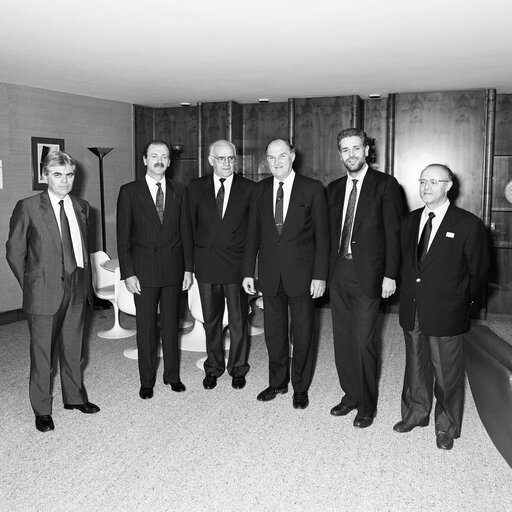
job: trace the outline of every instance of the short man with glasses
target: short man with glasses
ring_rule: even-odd
[[[230,346],[227,369],[232,378],[232,388],[241,389],[246,385],[245,377],[248,372],[249,341],[247,321],[248,315],[248,297],[242,286],[242,259],[247,236],[248,219],[254,185],[253,182],[234,172],[236,168],[236,150],[234,145],[226,140],[217,140],[210,145],[208,160],[213,169],[213,173],[194,180],[188,186],[190,200],[192,227],[194,242],[194,270],[200,294],[205,328],[207,357],[204,366],[205,374],[203,385],[206,390],[216,388],[218,378],[225,372],[226,368],[222,336],[224,309],[227,302],[228,319],[230,336]]]
[[[9,238],[6,245],[8,262],[23,291],[23,310],[26,314],[30,335],[30,377],[29,390],[30,400],[35,416],[35,427],[42,432],[54,430],[52,416],[54,363],[59,359],[62,395],[65,409],[75,409],[88,415],[99,412],[99,407],[89,402],[83,382],[84,358],[84,327],[87,300],[92,305],[91,274],[88,249],[89,203],[71,194],[76,172],[76,163],[67,153],[56,151],[48,154],[43,165],[43,172],[48,188],[39,194],[19,201],[14,209],[10,222]]]
[[[485,282],[489,263],[488,247],[484,225],[475,215],[450,203],[448,193],[453,185],[453,174],[446,165],[432,164],[424,169],[419,180],[419,194],[425,205],[409,214],[403,221],[401,236],[403,266],[400,294],[400,324],[403,328],[406,348],[406,364],[401,403],[402,420],[393,427],[396,432],[406,433],[418,426],[427,426],[432,406],[433,390],[436,398],[435,415],[436,445],[439,449],[450,450],[453,446],[453,440],[460,436],[464,402],[464,383],[463,334],[469,329],[472,306],[478,301],[481,288]]]
[[[329,243],[328,220],[324,190],[322,182],[294,173],[295,150],[286,140],[274,139],[266,147],[266,157],[272,176],[257,184],[250,219],[248,241],[244,258],[244,287],[248,294],[255,294],[254,276],[256,261],[258,257],[258,285],[263,295],[265,339],[269,358],[269,386],[258,395],[257,400],[267,401],[287,392],[290,378],[289,357],[290,353],[288,311],[290,311],[293,348],[291,375],[291,380],[294,392],[292,405],[297,409],[305,409],[309,403],[308,390],[312,381],[316,351],[316,342],[314,334],[314,300],[325,293],[328,265]]]

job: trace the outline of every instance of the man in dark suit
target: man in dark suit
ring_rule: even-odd
[[[290,307],[293,349],[291,379],[294,391],[293,406],[302,410],[309,405],[308,390],[312,379],[315,358],[314,321],[314,300],[324,294],[327,280],[329,245],[328,219],[323,185],[319,181],[296,174],[292,168],[296,153],[289,143],[281,139],[275,139],[268,144],[265,155],[273,176],[257,183],[249,225],[248,239],[244,260],[244,287],[248,294],[255,294],[254,277],[255,261],[258,256],[258,283],[263,296],[265,337],[269,359],[269,386],[257,396],[258,401],[270,401],[277,395],[287,392],[290,375],[289,365],[288,312]]]
[[[399,237],[400,223],[403,209],[400,189],[396,179],[389,175],[370,169],[366,161],[369,150],[366,133],[362,130],[350,128],[339,132],[337,139],[340,156],[348,175],[333,182],[328,187],[328,202],[331,231],[331,247],[329,289],[332,315],[335,358],[340,384],[345,394],[340,403],[330,410],[333,416],[344,416],[354,409],[358,409],[353,425],[359,428],[369,427],[373,422],[377,405],[379,357],[376,336],[376,325],[381,299],[390,297],[396,291],[396,280],[399,270],[400,245]]]
[[[120,189],[117,206],[117,237],[121,276],[125,281],[127,289],[134,294],[136,310],[138,361],[141,386],[139,394],[142,399],[152,398],[156,379],[158,342],[157,333],[157,312],[160,305],[160,314],[164,371],[163,384],[170,384],[173,391],[181,392],[186,390],[180,379],[179,366],[179,346],[178,333],[181,292],[188,289],[192,283],[193,251],[188,196],[184,185],[166,178],[165,173],[170,163],[170,150],[166,142],[155,140],[147,144],[142,156],[146,169],[145,178],[123,185]]]
[[[406,364],[401,403],[402,420],[394,426],[394,430],[401,433],[409,432],[417,426],[427,426],[432,405],[433,389],[436,398],[435,417],[436,441],[438,448],[448,450],[453,447],[453,439],[460,436],[464,399],[464,381],[463,334],[469,329],[471,308],[485,282],[489,263],[488,249],[484,225],[476,216],[451,204],[446,195],[453,184],[453,174],[447,166],[432,163],[421,172],[419,192],[425,206],[414,211],[405,218],[402,227],[402,248],[403,264],[400,294],[400,323],[404,331],[406,350]]]
[[[254,183],[234,173],[236,162],[236,148],[230,141],[218,140],[210,145],[208,158],[214,173],[191,181],[188,188],[191,208],[191,216],[194,241],[194,268],[200,294],[206,335],[207,358],[204,364],[205,376],[203,383],[205,389],[216,388],[217,380],[225,371],[225,362],[222,338],[224,308],[227,303],[230,338],[230,348],[227,366],[228,372],[232,377],[232,386],[236,389],[242,389],[246,383],[245,377],[250,367],[248,363],[249,348],[247,322],[248,312],[248,297],[242,287],[242,260],[246,241],[248,219]]]
[[[44,432],[55,429],[52,417],[52,376],[56,359],[55,354],[59,354],[62,395],[65,409],[78,409],[85,414],[96,413],[101,409],[89,402],[83,382],[83,340],[85,313],[87,299],[92,305],[92,291],[87,237],[89,210],[89,203],[70,194],[74,181],[76,164],[68,154],[58,151],[49,153],[43,164],[43,172],[49,188],[40,194],[19,201],[15,207],[10,222],[9,238],[6,245],[8,262],[23,291],[23,309],[26,314],[30,333],[30,377],[29,392],[31,404],[36,417],[35,422],[37,430]]]

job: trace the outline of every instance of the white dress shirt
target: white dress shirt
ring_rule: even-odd
[[[164,195],[164,204],[165,206],[166,188],[166,181],[165,177],[158,181],[153,178],[147,174],[145,176],[153,201],[156,206],[156,195],[158,190],[157,183],[161,183],[161,188]]]
[[[273,184],[273,211],[275,217],[275,208],[277,192],[280,182],[283,182],[283,224],[285,220],[290,200],[295,174],[293,168],[289,175],[284,179],[280,180],[274,177]]]
[[[421,216],[420,221],[418,236],[418,244],[422,232],[425,225],[428,220],[430,211],[436,214],[432,220],[432,229],[427,250],[428,251],[443,219],[445,215],[450,204],[450,202],[448,199],[440,206],[434,210],[430,209],[425,205],[424,209]]]
[[[351,254],[351,241],[355,218],[359,199],[363,182],[368,170],[368,166],[366,163],[363,168],[358,175],[357,178],[353,178],[347,173],[347,181],[344,200],[342,220],[340,234],[339,242],[338,247],[341,243],[341,240],[349,199],[353,186],[353,179],[357,179],[356,187],[357,193],[356,197],[356,201],[349,240],[348,250],[348,254]]]
[[[78,267],[84,268],[83,250],[80,231],[73,204],[68,194],[64,199],[64,208],[69,224],[75,259]],[[62,238],[62,232],[60,220],[60,206],[59,201],[61,200],[48,189],[48,192],[51,203],[57,222]]]
[[[225,178],[224,185],[224,189],[225,189],[223,205],[222,217],[224,216],[228,202],[231,188],[233,181],[233,173],[227,178]],[[214,181],[214,193],[216,198],[221,185],[220,181],[220,177],[213,173]]]

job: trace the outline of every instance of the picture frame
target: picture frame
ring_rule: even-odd
[[[36,137],[32,137],[31,140],[32,165],[33,181],[33,190],[43,190],[47,188],[47,184],[43,176],[43,164],[46,157],[50,152],[58,150],[60,151],[64,151],[64,139]]]

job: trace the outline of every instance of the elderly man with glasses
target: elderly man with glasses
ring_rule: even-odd
[[[404,333],[406,349],[406,363],[401,405],[402,419],[393,427],[396,432],[406,433],[418,426],[428,426],[434,392],[436,398],[435,415],[436,444],[439,449],[451,450],[454,440],[460,436],[464,402],[463,334],[469,329],[471,310],[485,281],[489,263],[488,249],[484,224],[474,215],[450,203],[448,193],[453,184],[453,174],[446,165],[432,164],[424,169],[419,180],[419,194],[425,205],[409,214],[403,221],[401,235],[403,265],[399,317]]]
[[[216,388],[218,378],[225,372],[226,366],[222,338],[222,321],[226,302],[227,303],[230,338],[230,347],[227,369],[232,378],[232,387],[236,389],[244,388],[249,367],[248,361],[249,349],[247,321],[248,313],[248,298],[242,287],[242,260],[247,234],[247,226],[254,183],[235,173],[236,163],[236,150],[234,145],[226,140],[217,140],[210,145],[208,159],[214,173],[194,180],[188,185],[194,243],[194,268],[201,299],[206,337],[207,358],[204,364],[205,376],[202,384],[206,390]]]

